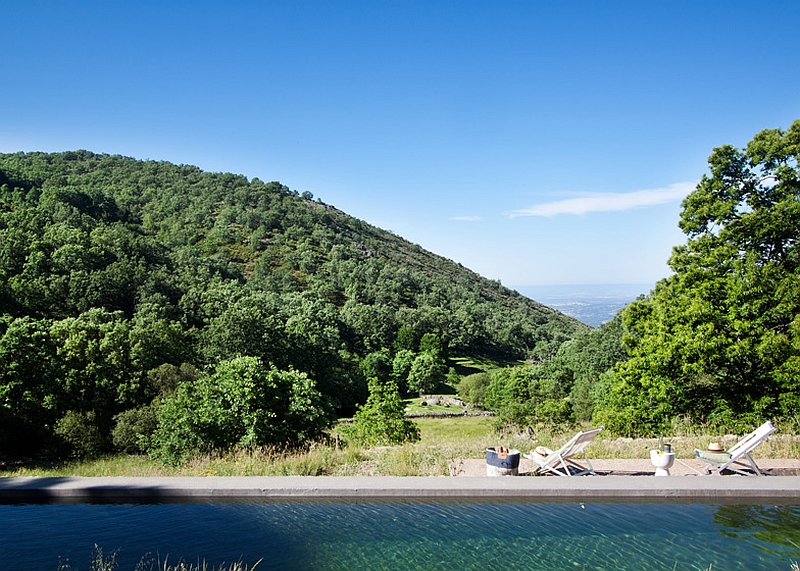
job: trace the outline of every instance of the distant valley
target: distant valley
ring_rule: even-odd
[[[597,327],[613,318],[617,312],[641,295],[647,295],[655,285],[651,283],[635,283],[633,284],[593,284],[571,285],[523,286],[512,288],[520,293],[540,303],[593,327]]]

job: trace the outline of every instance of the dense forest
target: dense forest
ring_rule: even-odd
[[[168,456],[182,429],[189,440],[200,434],[218,444],[297,441],[318,436],[336,415],[351,415],[367,398],[368,379],[388,368],[400,391],[428,391],[454,373],[445,364],[451,355],[490,356],[495,359],[545,361],[585,326],[446,259],[282,185],[230,174],[204,172],[195,167],[79,151],[60,153],[0,154],[0,455],[9,457],[66,450],[77,456],[106,450],[162,449]],[[234,428],[221,426],[225,407],[244,406],[246,423]],[[152,433],[159,446],[141,437]]]

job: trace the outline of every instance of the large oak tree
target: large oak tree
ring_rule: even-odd
[[[800,170],[800,119],[787,130],[773,129],[762,131],[742,150],[728,145],[715,149],[709,160],[710,171],[684,201],[679,225],[688,238],[686,244],[675,248],[669,263],[675,274],[658,283],[651,296],[633,303],[624,313],[626,348],[632,358],[617,366],[610,398],[595,418],[621,433],[651,433],[667,429],[676,417],[732,428],[748,426],[767,418],[795,417],[800,411]]]

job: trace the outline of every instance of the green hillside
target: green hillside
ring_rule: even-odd
[[[365,356],[378,354],[390,362],[399,350],[417,352],[423,336],[433,337],[443,355],[489,356],[502,359],[546,359],[585,326],[405,240],[279,184],[227,173],[206,173],[196,167],[78,151],[61,153],[21,153],[0,155],[0,391],[5,424],[50,430],[70,414],[105,438],[122,412],[139,407],[200,371],[237,356],[253,356],[280,369],[304,372],[336,411],[347,413],[366,398]]]

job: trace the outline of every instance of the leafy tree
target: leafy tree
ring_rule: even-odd
[[[53,425],[59,414],[54,410],[55,400],[54,395],[57,391],[55,361],[56,347],[50,336],[50,320],[38,320],[27,317],[14,318],[10,316],[3,316],[0,320],[0,457],[9,459],[34,456],[42,451],[51,440]]]
[[[371,353],[365,356],[360,365],[361,371],[365,378],[370,378],[374,377],[383,382],[391,380],[392,376],[392,362],[388,349]]]
[[[409,391],[421,394],[434,392],[437,386],[444,382],[447,374],[447,367],[444,359],[439,353],[430,351],[425,351],[416,356],[411,365],[408,375],[408,383]]]
[[[36,320],[29,317],[13,318],[5,316],[0,322],[0,406],[21,421],[33,425],[47,425],[53,420],[50,411],[52,395],[56,390],[55,381],[56,372],[53,368],[56,352],[56,346],[50,335],[50,322],[46,320]]]
[[[688,237],[686,244],[675,248],[669,262],[675,274],[659,283],[649,298],[636,301],[624,311],[625,345],[632,358],[616,367],[609,397],[594,417],[620,433],[653,433],[666,428],[675,416],[736,429],[779,417],[796,417],[800,411],[800,220],[800,121],[795,121],[788,131],[773,129],[759,132],[743,151],[728,145],[715,149],[709,160],[710,171],[684,201],[679,225]]]
[[[98,427],[94,411],[83,412],[70,410],[65,416],[57,421],[55,428],[55,434],[66,444],[66,449],[61,450],[62,455],[66,450],[69,456],[80,458],[89,458],[97,455],[108,447],[101,429]]]
[[[412,350],[402,349],[397,351],[392,361],[392,378],[397,385],[401,393],[405,394],[409,392],[409,385],[408,380],[411,369],[415,359],[416,355]]]
[[[447,373],[445,376],[445,382],[449,385],[453,387],[457,387],[461,381],[461,375],[459,375],[454,367],[448,367]]]
[[[467,400],[479,406],[484,406],[496,412],[503,423],[523,427],[530,424],[543,423],[572,424],[591,419],[595,407],[598,402],[604,402],[608,391],[608,374],[614,365],[628,359],[622,344],[622,317],[618,314],[614,319],[597,329],[582,333],[562,345],[553,357],[541,363],[510,367],[467,376],[459,383],[459,393]]]
[[[448,369],[444,355],[443,342],[439,335],[431,333],[427,333],[422,336],[419,345],[419,354],[407,349],[399,349],[395,355],[392,363],[393,377],[400,388],[402,392],[425,393],[433,392],[436,388],[447,379]],[[403,336],[410,335],[409,330],[405,327],[400,329]],[[454,379],[456,377],[453,370]]]
[[[130,454],[138,454],[147,451],[148,441],[158,426],[154,405],[146,405],[141,407],[126,410],[114,417],[115,425],[111,433],[112,442],[115,450]]]
[[[233,300],[215,316],[210,318],[201,335],[202,350],[206,359],[211,363],[230,355],[254,356],[280,367],[288,367],[290,360],[286,358],[289,343],[284,329],[285,321],[279,316],[281,303],[279,296],[272,294],[260,294],[244,295],[238,300]]]
[[[390,381],[382,382],[373,377],[368,380],[369,395],[365,404],[356,412],[354,425],[349,433],[350,437],[361,444],[370,445],[396,445],[419,440],[419,429],[410,419],[404,418],[405,410],[396,384]]]
[[[445,351],[440,336],[434,333],[425,333],[420,340],[419,349],[420,353],[426,352],[439,354],[440,355],[444,355]]]
[[[589,332],[580,334],[560,347],[554,360],[562,361],[565,367],[572,372],[572,387],[569,392],[574,420],[578,422],[591,420],[596,403],[603,399],[607,390],[607,385],[604,381],[604,376],[616,363],[625,361],[628,357],[622,343],[623,329],[622,314],[620,311],[612,320]]]
[[[409,350],[413,351],[418,345],[413,331],[407,326],[403,326],[398,330],[395,342],[395,348],[398,350]]]
[[[370,352],[379,351],[386,348],[390,348],[394,329],[394,318],[395,310],[384,304],[367,305],[349,299],[341,309],[342,320],[359,339],[365,350]]]
[[[459,394],[463,400],[472,404],[477,407],[484,407],[485,403],[485,396],[487,388],[491,380],[491,375],[487,372],[480,372],[470,374],[462,378],[457,388]]]
[[[178,365],[192,361],[195,357],[194,342],[190,334],[179,321],[170,319],[167,314],[167,306],[154,303],[143,303],[138,306],[130,325],[130,330],[128,336],[132,374],[141,377],[143,372],[149,371],[165,364]]]
[[[60,410],[96,414],[95,422],[104,435],[111,430],[113,416],[125,409],[141,403],[145,398],[145,371],[135,371],[131,360],[130,339],[130,323],[120,311],[112,313],[102,309],[94,309],[76,317],[55,322],[50,329],[51,337],[57,345],[58,381],[60,385],[57,395],[62,399],[57,405]]]
[[[572,420],[572,409],[568,397],[571,380],[571,372],[555,360],[538,366],[526,365],[493,370],[491,374],[491,380],[486,390],[485,399],[486,406],[496,412],[501,423],[516,426],[525,426],[533,424],[546,423],[569,424]]]
[[[166,398],[157,412],[158,426],[151,439],[151,454],[169,463],[178,463],[192,454],[215,449],[227,450],[237,446],[293,446],[319,437],[330,425],[332,417],[326,402],[306,375],[293,370],[281,371],[272,366],[266,368],[257,357],[240,357],[220,362],[211,374],[202,376],[193,384],[183,383],[174,394]]]
[[[534,366],[518,366],[492,370],[490,374],[491,378],[485,394],[485,402],[487,407],[496,413],[501,422],[518,426],[527,426],[530,413],[531,396],[528,388],[530,380],[534,370]]]
[[[165,363],[147,372],[147,378],[148,384],[157,396],[167,396],[171,394],[183,383],[192,383],[196,381],[199,375],[197,369],[192,365],[188,363],[182,363],[179,367],[169,363]]]

